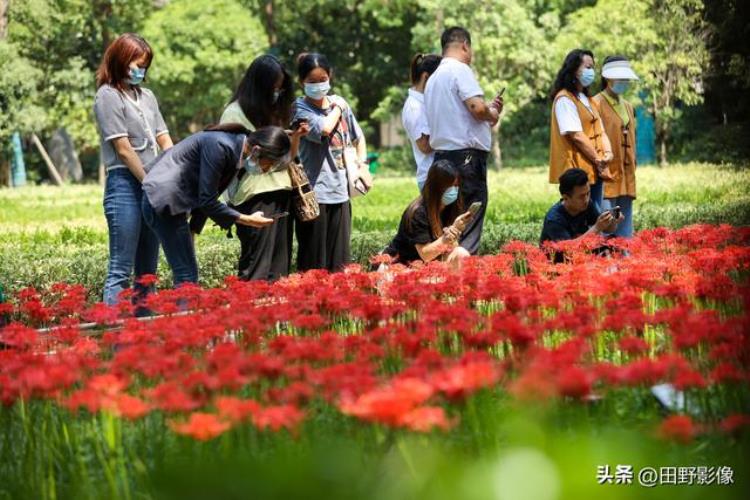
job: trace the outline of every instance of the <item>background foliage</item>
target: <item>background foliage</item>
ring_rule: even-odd
[[[661,159],[743,162],[749,157],[748,47],[743,41],[750,32],[747,3],[734,0],[507,0],[223,0],[0,0],[0,142],[7,145],[9,136],[15,129],[27,136],[34,131],[43,139],[62,126],[71,134],[91,178],[98,162],[98,139],[92,114],[95,70],[108,43],[122,31],[142,32],[156,50],[148,84],[155,90],[176,139],[217,119],[244,69],[255,56],[266,51],[279,55],[293,72],[297,53],[314,50],[328,54],[335,68],[334,90],[351,100],[373,146],[379,144],[377,122],[400,110],[408,83],[408,64],[413,52],[438,51],[440,31],[447,25],[462,24],[472,32],[476,51],[475,69],[488,96],[505,86],[507,107],[495,144],[506,165],[544,164],[548,140],[549,106],[546,95],[565,52],[580,46],[594,49],[599,63],[609,53],[630,56],[643,80],[631,97],[644,103],[656,118]],[[41,159],[31,153],[27,158],[34,179],[47,177]]]

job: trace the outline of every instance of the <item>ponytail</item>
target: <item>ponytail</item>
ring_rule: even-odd
[[[419,69],[424,59],[424,53],[418,53],[412,57],[410,67],[410,79],[412,84],[416,84],[418,82],[420,74]]]
[[[420,80],[422,73],[427,73],[429,77],[437,69],[442,59],[441,55],[418,53],[411,59],[410,70],[410,79],[412,84],[416,85]]]

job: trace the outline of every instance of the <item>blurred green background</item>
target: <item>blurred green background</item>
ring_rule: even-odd
[[[644,119],[653,119],[655,157],[662,165],[669,161],[701,161],[744,164],[750,156],[750,83],[748,2],[737,0],[169,0],[0,0],[0,171],[8,177],[10,134],[20,132],[30,181],[47,181],[48,173],[38,152],[28,141],[33,132],[47,145],[56,132],[66,131],[82,164],[83,181],[98,177],[98,139],[92,112],[95,70],[108,43],[127,30],[140,33],[153,45],[155,56],[146,84],[155,91],[173,136],[176,140],[217,120],[246,67],[258,55],[269,52],[280,57],[295,76],[294,59],[302,51],[324,52],[335,66],[334,91],[348,98],[365,127],[371,148],[381,150],[383,166],[410,171],[414,165],[408,150],[399,145],[398,115],[407,93],[409,60],[415,52],[438,52],[440,32],[448,25],[461,24],[471,31],[475,53],[474,68],[488,96],[507,86],[505,112],[495,139],[494,166],[542,165],[547,161],[550,87],[567,51],[580,47],[594,50],[599,65],[608,54],[629,56],[642,80],[628,97],[642,108]]]

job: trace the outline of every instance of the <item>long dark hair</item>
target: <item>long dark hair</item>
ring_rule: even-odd
[[[607,64],[611,62],[622,61],[629,61],[626,57],[619,55],[608,55],[604,60],[602,64],[602,68]],[[602,74],[601,79],[601,90],[604,91],[607,87],[608,81]]]
[[[125,33],[120,36],[107,47],[99,67],[96,72],[96,87],[98,88],[105,84],[111,85],[121,91],[123,90],[125,80],[129,75],[129,66],[131,62],[144,56],[146,57],[145,68],[149,69],[153,56],[153,52],[150,46],[143,37],[134,33]],[[139,86],[135,86],[136,92],[140,91]]]
[[[327,74],[331,82],[333,78],[333,70],[328,60],[325,55],[318,53],[301,53],[297,58],[298,77],[301,82],[307,77],[310,72],[316,68],[322,68]]]
[[[289,153],[291,146],[291,142],[284,129],[278,126],[268,126],[262,127],[254,131],[250,131],[240,124],[234,123],[225,123],[227,124],[212,125],[203,130],[213,132],[225,132],[237,134],[245,134],[247,137],[247,143],[254,146],[256,145],[260,147],[259,157],[268,159],[274,161],[284,158]]]
[[[554,100],[557,94],[564,89],[569,91],[574,95],[578,94],[576,83],[578,81],[577,72],[583,61],[584,56],[589,56],[594,60],[594,56],[591,51],[583,49],[575,49],[570,52],[566,56],[562,66],[557,75],[549,95],[550,100]],[[583,93],[588,96],[588,88],[584,88]]]
[[[247,69],[232,97],[230,102],[237,101],[244,114],[253,125],[258,128],[270,125],[287,126],[291,117],[291,106],[294,96],[293,82],[291,76],[280,61],[272,55],[262,55],[254,60]],[[273,102],[274,88],[278,79],[282,78],[281,94],[276,102]]]
[[[454,185],[459,176],[458,172],[453,163],[447,160],[438,160],[431,165],[426,180],[419,197],[414,200],[407,209],[407,217],[406,222],[410,225],[416,211],[420,205],[424,205],[433,237],[440,237],[443,233],[443,225],[440,211],[443,193],[450,187]],[[456,202],[444,208],[446,219],[451,222],[463,212],[463,204],[460,196]]]
[[[421,77],[422,73],[426,72],[429,76],[433,74],[440,64],[442,59],[441,55],[417,53],[412,59],[410,66],[410,79],[412,84],[414,85],[418,83]]]

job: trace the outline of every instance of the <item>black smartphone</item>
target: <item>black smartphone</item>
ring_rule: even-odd
[[[307,122],[307,120],[305,119],[300,118],[295,120],[291,123],[290,128],[292,130],[297,130],[303,122]]]
[[[498,97],[502,97],[506,89],[506,87],[503,87],[497,95]]]
[[[276,220],[289,215],[289,212],[285,211],[283,212],[277,213],[265,216],[268,218]]]
[[[620,206],[616,206],[611,209],[611,212],[614,219],[619,219],[621,214],[621,208]]]

